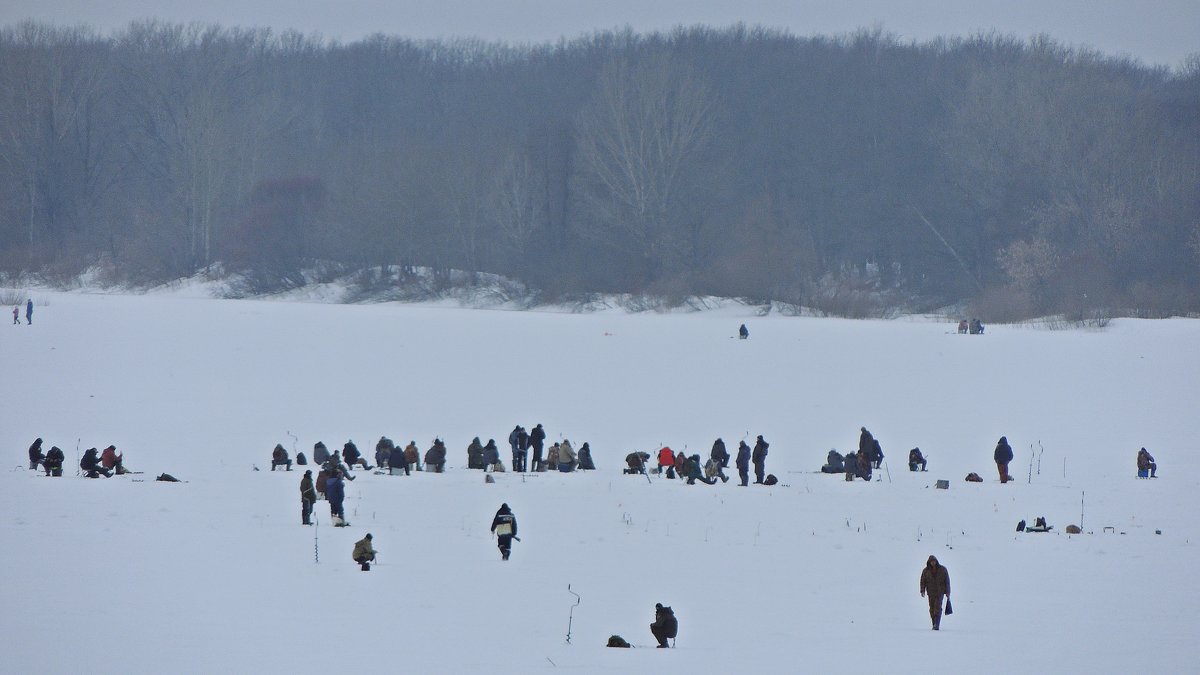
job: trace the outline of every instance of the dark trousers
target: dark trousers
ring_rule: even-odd
[[[340,501],[335,502],[330,500],[329,504],[330,506],[331,516],[335,516],[344,519],[343,508],[343,503]]]
[[[513,535],[498,535],[497,542],[498,547],[502,555],[502,559],[507,560],[510,554]]]
[[[698,480],[708,485],[712,485],[716,483],[716,478],[698,477],[689,477],[686,484],[691,485],[695,484],[695,481]]]
[[[662,627],[661,627],[656,624],[651,624],[650,627],[652,633],[658,642],[658,647],[663,648],[669,648],[667,631]]]
[[[765,467],[765,462],[756,462],[754,465],[755,474],[756,478],[756,483],[761,483],[764,481]]]
[[[739,467],[738,471],[740,479],[740,486],[747,486],[749,481],[748,469]]]
[[[312,500],[302,499],[302,524],[307,525],[311,525],[311,516],[313,509],[314,502]]]
[[[910,462],[909,465],[910,471],[918,471],[918,466],[920,466],[920,471],[926,471],[927,462],[923,460],[920,462]]]
[[[935,629],[940,627],[940,619],[942,615],[943,600],[944,596],[939,594],[928,593],[927,596],[929,603],[929,609],[932,625]]]
[[[533,451],[531,467],[532,472],[540,470],[542,463],[542,448],[537,446],[533,446]]]
[[[513,468],[514,472],[522,473],[526,471],[526,452],[519,450],[515,450],[513,453]]]
[[[1001,483],[1007,483],[1011,478],[1008,471],[1008,463],[997,462],[997,465],[999,476]]]

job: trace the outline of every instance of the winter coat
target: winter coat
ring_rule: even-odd
[[[682,451],[675,454],[674,468],[676,475],[681,476],[685,475],[686,466],[688,458]]]
[[[361,453],[353,442],[349,441],[344,445],[342,452],[342,457],[345,462],[350,465],[354,465],[358,463],[361,457]]]
[[[375,456],[377,465],[382,465],[387,462],[395,448],[394,442],[385,437],[381,437],[376,446],[376,452]]]
[[[636,471],[640,471],[644,468],[650,457],[649,453],[641,452],[632,452],[627,455],[625,460],[629,469]]]
[[[107,469],[111,469],[121,462],[123,455],[118,455],[116,452],[115,446],[110,445],[102,451],[100,459],[102,466]]]
[[[314,486],[314,482],[310,472],[306,472],[300,483],[300,491],[302,500],[311,501],[317,501],[317,494]]]
[[[409,463],[404,450],[398,447],[393,447],[390,452],[386,462],[387,466],[391,468],[403,468]]]
[[[277,444],[273,450],[272,455],[273,461],[279,461],[286,462],[288,458],[288,454],[281,444]]]
[[[683,471],[681,475],[686,478],[698,480],[704,478],[703,470],[700,464],[698,456],[686,458]]]
[[[314,485],[316,492],[320,495],[325,495],[326,488],[330,475],[325,469],[321,469],[318,474]]]
[[[426,464],[440,465],[444,463],[446,458],[446,450],[445,445],[440,441],[438,441],[426,452],[424,460]]]
[[[368,560],[366,561],[374,560],[376,553],[372,546],[372,541],[368,536],[356,542],[353,549],[352,557],[355,561]]]
[[[475,437],[469,445],[467,449],[468,461],[468,468],[473,469],[484,469],[483,447],[478,437]]]
[[[326,479],[325,494],[328,501],[335,504],[339,504],[344,501],[344,483],[340,477],[334,475]]]
[[[758,464],[764,462],[768,454],[768,450],[769,444],[759,435],[753,451],[752,457],[753,463]]]
[[[514,452],[519,450],[518,439],[520,428],[518,425],[508,436],[508,442],[511,448]]]
[[[1138,451],[1137,460],[1137,466],[1139,470],[1149,470],[1150,464],[1155,461],[1152,455],[1144,448]]]
[[[675,456],[673,451],[668,447],[662,447],[658,453],[658,461],[659,467],[672,467],[675,463]]]
[[[861,428],[859,443],[858,448],[859,456],[870,458],[873,450],[873,443],[874,439],[871,433],[864,428]]]
[[[1007,464],[1011,462],[1013,458],[1013,452],[1011,447],[1008,443],[1006,437],[1001,437],[996,447],[994,454],[994,459],[997,464]]]
[[[918,448],[915,448],[910,451],[909,460],[908,460],[910,464],[920,464],[925,461],[923,456],[921,452]]]
[[[94,448],[86,450],[80,462],[80,467],[85,471],[102,471],[105,469],[100,464],[98,454],[98,450]]]
[[[529,441],[531,446],[533,446],[539,453],[542,449],[546,435],[541,425],[539,423],[530,434]]]
[[[52,466],[61,467],[61,466],[65,459],[63,451],[56,446],[53,446],[47,453],[45,459],[47,464]]]
[[[659,606],[656,610],[655,620],[653,627],[659,629],[668,638],[676,638],[678,630],[678,623],[671,607]]]
[[[416,464],[420,461],[420,454],[418,449],[412,441],[404,448],[404,454],[405,462],[411,465]]]
[[[842,455],[835,450],[831,449],[828,454],[826,466],[828,466],[835,471],[842,471],[844,468],[844,459]]]
[[[502,505],[496,514],[491,525],[491,532],[496,532],[497,528],[506,523],[511,529],[510,535],[517,536],[517,522],[510,508],[506,505]]]
[[[313,460],[317,465],[323,465],[329,460],[330,454],[327,448],[322,442],[319,442],[314,445]]]
[[[546,459],[546,464],[556,469],[559,462],[559,445],[555,443],[549,450]]]
[[[858,457],[857,453],[852,452],[847,454],[844,458],[843,467],[844,465],[844,471],[849,474],[857,475],[858,471]]]
[[[564,440],[559,446],[558,459],[558,463],[563,464],[575,464],[577,460],[577,456],[576,453],[568,440]]]
[[[951,594],[949,577],[947,569],[939,564],[935,556],[928,557],[927,563],[920,576],[920,590],[934,597]]]
[[[872,443],[872,460],[877,463],[882,462],[884,458],[884,455],[878,440],[873,438]]]
[[[742,440],[739,444],[739,448],[737,457],[735,461],[737,468],[741,471],[748,471],[751,457],[751,451],[749,446]]]
[[[482,450],[482,460],[485,467],[490,467],[500,462],[498,449],[493,439],[490,439],[486,446]]]
[[[589,445],[586,441],[581,447],[578,453],[579,468],[582,470],[595,470],[595,466],[592,459]]]
[[[518,449],[523,452],[528,450],[530,443],[530,437],[528,433],[525,429],[521,428],[517,435],[517,441]]]
[[[43,442],[42,438],[38,438],[31,445],[28,450],[28,454],[30,462],[39,462],[44,458],[41,451],[41,447]]]
[[[722,467],[727,466],[727,465],[730,458],[723,440],[719,438],[714,443],[709,457]]]

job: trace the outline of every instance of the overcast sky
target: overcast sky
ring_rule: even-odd
[[[197,21],[232,26],[266,26],[279,30],[291,28],[348,42],[376,32],[419,38],[471,36],[513,42],[543,42],[626,25],[642,32],[700,23],[723,27],[736,22],[787,29],[797,35],[842,33],[876,25],[907,40],[924,41],[940,35],[961,35],[994,30],[1024,38],[1044,32],[1064,43],[1089,46],[1111,55],[1130,55],[1152,65],[1178,66],[1189,53],[1200,52],[1200,0],[0,0],[0,24],[9,25],[29,17],[61,24],[88,24],[107,33],[123,27],[131,20],[153,17],[173,22]]]

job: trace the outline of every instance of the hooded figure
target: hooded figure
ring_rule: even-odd
[[[36,470],[41,463],[45,460],[45,458],[41,450],[43,439],[38,437],[28,449],[29,465],[30,469]]]
[[[920,578],[920,592],[922,596],[928,598],[930,615],[932,622],[932,630],[940,630],[940,620],[942,613],[942,600],[944,595],[947,600],[950,596],[950,582],[948,572],[945,567],[941,566],[935,556],[931,555],[928,559],[925,567],[922,571]]]
[[[61,477],[63,464],[65,460],[65,456],[62,450],[56,446],[52,446],[47,454],[43,465],[47,476],[52,476]]]
[[[740,486],[747,486],[749,481],[749,467],[751,456],[751,449],[744,441],[740,441],[738,453],[735,463],[739,473],[740,481]]]
[[[271,470],[274,471],[277,466],[285,466],[287,471],[290,471],[292,463],[285,448],[281,444],[277,444],[273,450],[272,455]]]
[[[377,442],[375,450],[376,465],[379,467],[387,466],[392,452],[395,448],[395,443],[385,436],[381,436],[380,440]]]
[[[515,517],[507,504],[503,502],[491,523],[491,531],[497,535],[497,545],[502,556],[502,560],[508,560],[511,552],[511,543],[517,535],[517,523]]]
[[[306,470],[303,478],[300,483],[300,491],[302,503],[302,525],[311,525],[311,515],[317,496],[311,470]]]
[[[495,443],[494,439],[489,439],[488,443],[483,447],[482,454],[484,467],[485,471],[501,471],[500,460],[498,448]]]
[[[588,443],[584,442],[578,452],[579,470],[595,470],[595,466],[591,456],[591,451]]]
[[[655,621],[650,626],[651,631],[658,642],[658,648],[668,648],[667,639],[672,639],[677,636],[678,624],[672,609],[659,603],[656,603]]]
[[[710,454],[710,458],[719,465],[722,469],[727,467],[730,459],[730,456],[722,439],[718,438],[714,443]]]
[[[369,571],[371,562],[375,560],[376,552],[372,545],[372,535],[368,532],[364,538],[355,543],[352,554],[353,559],[360,564],[362,571]]]
[[[443,473],[446,459],[446,447],[441,439],[435,439],[431,448],[426,452],[425,459],[425,463],[428,469],[436,473]]]
[[[1139,451],[1137,457],[1137,466],[1140,475],[1148,471],[1151,478],[1156,478],[1156,470],[1157,466],[1153,456],[1149,453],[1147,449],[1143,447]]]
[[[919,448],[913,448],[910,452],[908,462],[910,471],[926,471],[927,463]]]
[[[1008,466],[1013,458],[1013,451],[1006,438],[1003,435],[998,442],[994,454],[994,461],[996,462],[1001,483],[1006,483],[1011,479],[1008,470]]]
[[[529,435],[529,442],[530,446],[533,450],[532,457],[532,471],[538,471],[542,470],[542,456],[543,446],[546,435],[540,422]]]
[[[323,442],[318,441],[314,446],[313,455],[313,461],[318,465],[324,465],[330,458],[330,454],[327,448]]]
[[[101,473],[106,477],[111,477],[111,472],[104,468],[101,464],[98,455],[99,451],[95,448],[89,448],[84,454],[80,462],[80,468],[84,471],[87,478],[97,478]]]
[[[411,474],[410,467],[405,450],[393,444],[385,461],[389,471],[393,474],[403,471],[406,476]]]
[[[577,462],[577,458],[576,453],[568,440],[564,439],[558,446],[557,461],[557,469],[561,472],[571,472],[575,470]]]
[[[845,466],[844,457],[834,449],[831,449],[827,456],[827,463],[820,469],[824,473],[842,473]]]
[[[478,437],[474,437],[467,449],[468,461],[467,469],[485,469],[485,461],[483,457],[483,445]]]
[[[739,331],[739,339],[747,339],[749,335],[749,331],[745,324],[741,324]]]
[[[752,459],[755,466],[756,484],[760,484],[764,482],[765,466],[765,460],[768,454],[768,450],[769,444],[764,440],[762,435],[758,435],[752,454]]]

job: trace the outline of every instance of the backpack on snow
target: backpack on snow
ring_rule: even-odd
[[[607,643],[607,647],[624,648],[629,648],[632,646],[619,635],[611,635]]]
[[[303,452],[298,452],[296,456],[295,462],[297,465],[304,466],[308,464],[307,458]]]
[[[173,482],[181,482],[180,480],[166,473],[162,473],[155,479],[156,481]]]
[[[777,477],[773,474],[768,474],[764,480],[764,485],[770,486],[775,485],[779,482],[778,481]]]
[[[971,472],[973,473],[969,473],[965,479],[968,482],[983,482],[983,480],[977,473]]]

